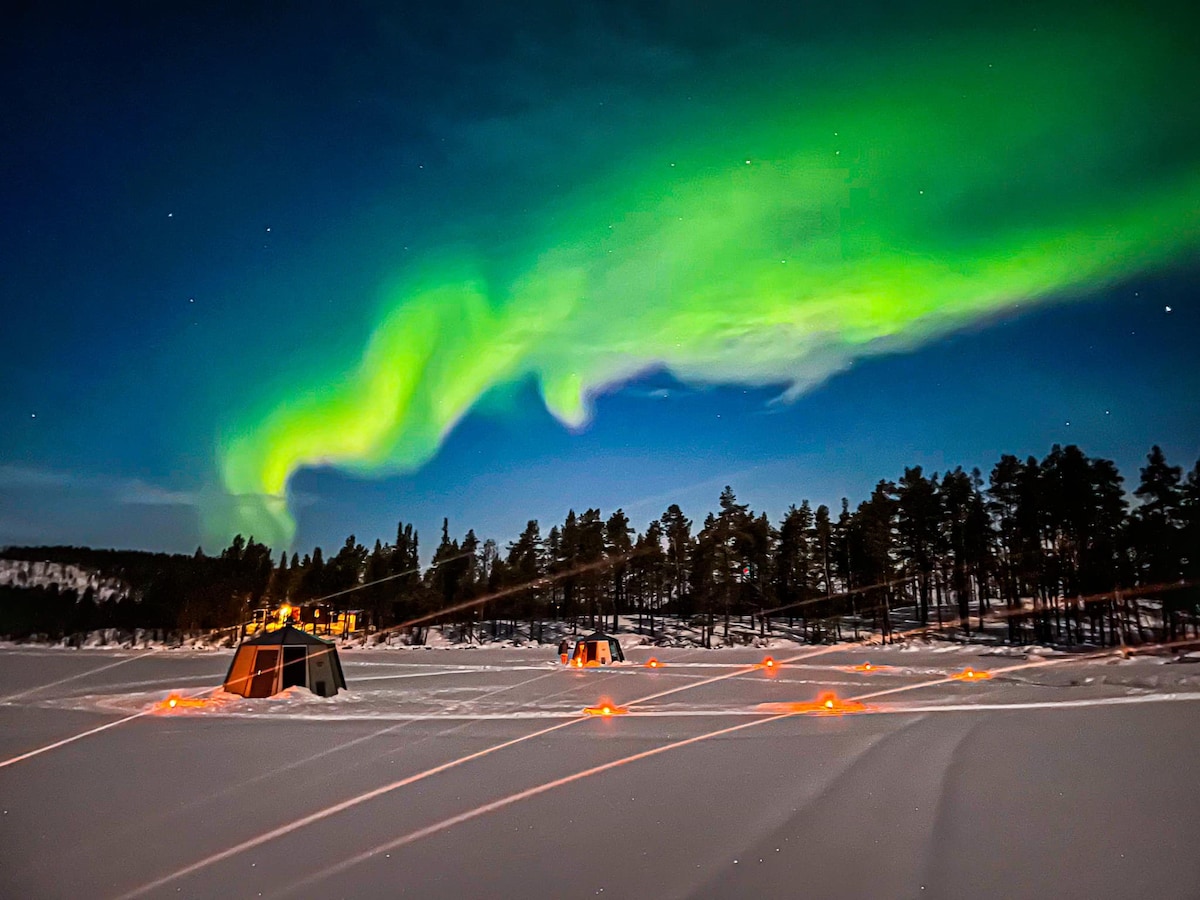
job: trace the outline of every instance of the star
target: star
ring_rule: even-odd
[[[1165,307],[1165,312],[1168,313],[1168,314],[1172,312],[1172,307],[1168,305],[1166,306]]]

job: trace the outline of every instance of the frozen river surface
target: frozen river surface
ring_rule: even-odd
[[[993,655],[978,647],[772,649],[778,665],[765,669],[762,651],[655,650],[661,668],[647,668],[649,648],[634,649],[626,666],[581,671],[563,668],[548,650],[351,650],[341,654],[350,690],[326,701],[294,688],[286,697],[249,701],[216,692],[233,654],[227,652],[0,649],[0,897],[486,897],[1175,898],[1200,897],[1200,799],[1200,664],[1167,656],[1137,658]],[[204,705],[157,708],[172,691]],[[848,706],[842,716],[824,710],[826,691]],[[628,713],[606,717],[583,712],[604,703]],[[991,678],[954,678],[968,668]]]

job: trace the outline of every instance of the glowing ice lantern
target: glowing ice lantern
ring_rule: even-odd
[[[840,698],[833,692],[823,692],[818,697],[816,703],[807,705],[801,704],[799,711],[813,712],[826,715],[841,715],[847,713],[863,712],[867,709],[861,702],[854,700],[844,700]]]
[[[661,665],[656,658],[651,658],[646,662],[646,667],[651,668],[659,668]]]
[[[888,666],[878,666],[867,661],[853,667],[854,671],[866,673],[871,673],[887,667]]]
[[[154,710],[161,712],[166,712],[179,709],[196,708],[200,708],[207,705],[207,701],[204,697],[194,698],[188,698],[179,696],[178,694],[172,693],[166,698],[155,705]]]
[[[628,709],[611,703],[606,702],[596,706],[586,707],[584,711],[587,715],[602,717],[610,717],[616,715],[623,715],[628,713]]]

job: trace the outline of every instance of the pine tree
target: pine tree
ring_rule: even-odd
[[[814,517],[808,499],[802,501],[800,507],[790,506],[779,526],[775,566],[775,587],[777,599],[781,606],[789,607],[807,601],[812,595],[812,585],[814,573]],[[788,610],[789,625],[793,620],[796,609]],[[802,615],[805,607],[798,607]]]
[[[519,617],[529,619],[532,639],[536,624],[542,616],[542,606],[544,602],[544,591],[539,583],[545,575],[545,563],[540,528],[537,520],[529,520],[525,528],[516,541],[509,544],[505,568],[510,586],[520,588],[513,596],[510,602],[514,621]]]
[[[628,560],[634,548],[630,537],[634,530],[622,509],[617,509],[604,524],[604,541],[605,555],[613,562],[610,568],[611,584],[612,629],[615,633],[619,627],[618,616],[627,607],[626,580],[628,569]]]
[[[690,616],[692,609],[688,578],[693,539],[691,532],[693,522],[685,516],[678,505],[672,503],[660,517],[665,543],[665,554],[664,589],[667,602],[673,606],[676,614],[682,617]]]
[[[906,468],[897,486],[898,514],[897,528],[899,553],[907,571],[916,578],[918,621],[925,625],[929,620],[929,612],[939,537],[939,521],[940,505],[937,493],[936,475],[931,479],[925,477],[920,466]]]
[[[1134,551],[1138,579],[1145,584],[1160,583],[1180,578],[1182,574],[1181,559],[1186,555],[1181,544],[1183,517],[1184,494],[1181,487],[1182,471],[1181,467],[1168,465],[1160,446],[1154,445],[1147,457],[1147,465],[1140,469],[1140,483],[1133,493],[1140,502],[1134,512],[1130,526],[1130,536]]]

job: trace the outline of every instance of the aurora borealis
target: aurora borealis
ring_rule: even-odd
[[[725,454],[697,473],[716,479],[787,458],[796,427],[804,429],[806,467],[845,435],[822,435],[822,408],[853,394],[855,371],[888,383],[915,359],[934,371],[939,347],[963,330],[985,342],[997,323],[1028,322],[1030,369],[1059,357],[1051,391],[1067,410],[1117,368],[1130,393],[1088,403],[1131,410],[1139,384],[1173,385],[1138,411],[1172,433],[1139,433],[1142,424],[1096,425],[1097,451],[1135,460],[1153,441],[1198,450],[1197,367],[1186,351],[1198,335],[1193,286],[1200,238],[1200,65],[1186,40],[1192,16],[1183,4],[1098,11],[1082,4],[974,13],[943,5],[853,4],[838,13],[777,8],[747,15],[734,5],[547,9],[538,21],[469,5],[408,19],[371,5],[354,6],[331,33],[297,11],[278,22],[227,10],[247,36],[226,38],[221,17],[107,24],[137,43],[171,35],[203,50],[182,55],[192,74],[151,94],[136,130],[158,153],[106,131],[121,103],[94,87],[111,165],[85,184],[26,178],[21,199],[33,211],[54,191],[63,215],[103,207],[71,274],[38,281],[33,262],[5,263],[8,295],[66,292],[100,333],[140,336],[90,376],[90,402],[60,401],[59,427],[13,429],[2,448],[10,473],[89,471],[197,512],[210,541],[241,531],[282,547],[295,538],[297,518],[349,484],[409,478],[401,493],[417,503],[454,493],[455,429],[495,420],[549,434],[531,409],[530,385],[568,438],[546,437],[548,449],[590,435],[587,463],[567,453],[530,489],[540,493],[609,452],[623,496],[642,497],[672,483],[650,463],[631,473],[623,460],[660,458],[671,469],[688,456],[654,450],[679,420],[631,401],[641,390],[690,411],[693,446],[719,443]],[[1096,373],[1067,362],[1089,308],[1110,321],[1113,347],[1147,285],[1173,300],[1154,309],[1174,316],[1167,344],[1095,360]],[[949,453],[928,422],[978,404],[964,385],[1015,363],[992,347],[970,361],[961,381],[913,403],[904,435],[875,434],[874,443]],[[1009,422],[1013,445],[1073,440],[1056,425],[1030,429],[1030,394],[1017,385],[985,414],[1001,433],[973,446],[974,417],[949,428],[982,466]],[[738,402],[794,423],[768,431],[712,440],[712,409]],[[458,482],[530,466],[513,442],[483,440]],[[10,417],[41,403],[37,361],[14,352]],[[99,239],[153,208],[159,228],[190,228],[187,238]],[[782,507],[806,494],[791,471],[756,488]],[[147,74],[111,63],[111,91],[131,105]],[[70,128],[60,122],[32,131],[23,149],[30,158]],[[233,221],[252,219],[263,250],[226,241]],[[29,22],[29,47],[65,40],[48,23]],[[168,110],[200,91],[198,125]],[[169,315],[135,294],[206,307]],[[16,247],[37,245],[45,262],[62,250],[12,229]],[[893,476],[879,455],[853,481]],[[512,502],[510,530],[540,511]],[[294,67],[316,59],[309,92]],[[51,327],[47,311],[28,312],[32,330]],[[118,313],[98,324],[91,297]],[[623,426],[595,412],[608,397]],[[255,40],[268,33],[283,37],[267,52]],[[570,495],[557,508],[601,501]],[[1169,364],[1168,379],[1142,371]],[[356,530],[345,509],[337,527]]]

